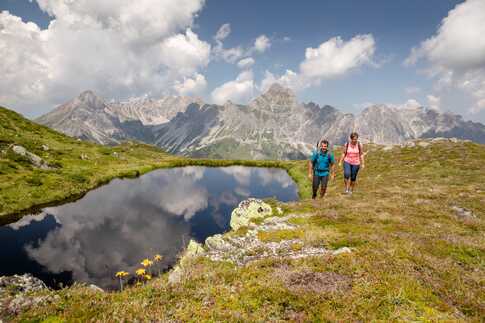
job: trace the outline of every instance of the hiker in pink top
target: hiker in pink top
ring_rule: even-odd
[[[348,194],[352,194],[355,184],[358,172],[360,168],[364,169],[364,154],[362,146],[358,141],[358,134],[354,131],[350,136],[350,142],[348,142],[344,145],[344,149],[341,157],[339,161],[339,166],[342,166],[342,162],[343,160],[344,171],[345,193]]]

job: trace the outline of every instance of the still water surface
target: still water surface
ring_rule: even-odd
[[[173,265],[177,255],[191,238],[201,242],[211,235],[229,230],[230,213],[239,202],[249,197],[274,197],[282,201],[296,200],[298,196],[296,185],[283,169],[234,166],[217,168],[199,167],[187,167],[156,170],[134,179],[115,179],[108,184],[91,191],[78,201],[43,209],[39,215],[27,215],[17,222],[0,227],[0,275],[30,273],[43,280],[51,287],[71,284],[75,281],[92,283],[104,288],[114,288],[118,285],[113,273],[123,270],[133,273],[142,259],[159,253],[165,258],[160,264],[161,271]]]

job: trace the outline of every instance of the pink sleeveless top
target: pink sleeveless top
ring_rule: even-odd
[[[358,146],[359,144],[354,145],[356,146],[351,146],[353,145],[349,143],[348,146],[347,153],[344,159],[344,161],[352,165],[360,165],[359,147]],[[346,146],[344,144],[344,150]]]

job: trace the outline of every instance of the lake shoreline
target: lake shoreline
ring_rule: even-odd
[[[46,202],[43,202],[25,207],[21,207],[13,212],[7,213],[0,213],[0,226],[8,224],[19,220],[24,216],[30,214],[36,214],[40,213],[42,208],[56,206],[68,202],[73,202],[79,200],[89,192],[97,188],[110,183],[113,179],[136,178],[147,173],[158,169],[162,169],[191,166],[212,167],[225,167],[236,166],[259,167],[278,168],[286,170],[288,174],[295,182],[298,187],[299,196],[301,199],[301,194],[302,186],[299,182],[299,178],[295,171],[291,171],[297,164],[303,161],[282,161],[260,160],[227,160],[205,159],[192,159],[176,156],[172,156],[180,159],[174,160],[157,164],[152,164],[148,166],[143,166],[108,177],[98,179],[92,185],[84,187],[82,190],[75,192],[69,192],[64,196],[58,197]]]

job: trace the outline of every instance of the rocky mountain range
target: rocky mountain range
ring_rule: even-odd
[[[326,138],[334,144],[343,144],[351,131],[358,131],[362,141],[383,144],[398,144],[412,139],[436,137],[455,137],[485,143],[485,128],[483,124],[466,121],[459,115],[439,112],[422,107],[414,108],[397,108],[384,105],[375,105],[367,108],[357,115],[342,112],[328,105],[320,106],[314,103],[299,103],[291,90],[274,83],[268,91],[252,100],[248,105],[239,105],[228,101],[223,105],[205,104],[200,98],[169,96],[158,99],[137,99],[124,102],[106,102],[91,91],[85,91],[77,97],[35,120],[71,136],[104,144],[115,144],[127,139],[134,139],[157,145],[172,153],[201,157],[259,159],[271,158],[280,159],[297,159],[306,157],[319,138]]]

